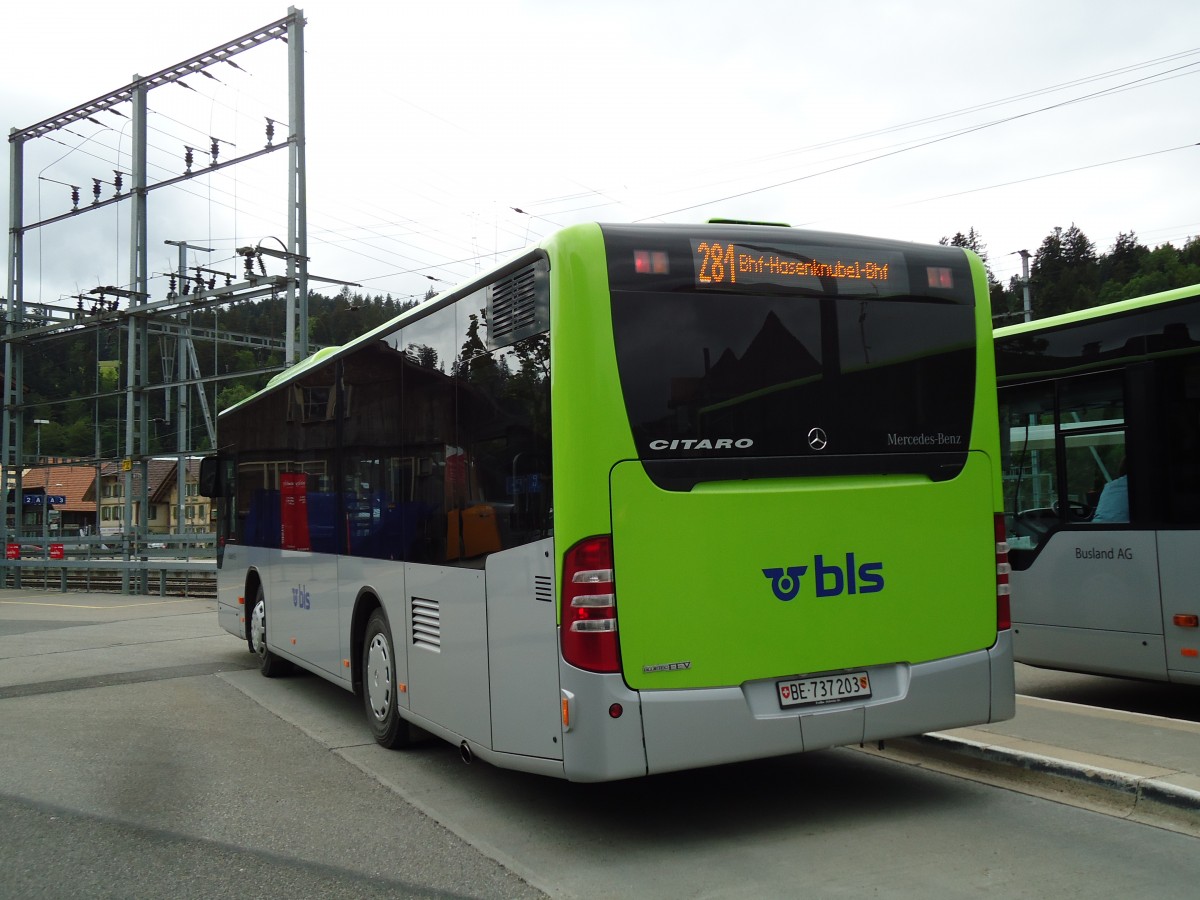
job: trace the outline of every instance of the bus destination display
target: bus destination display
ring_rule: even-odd
[[[908,274],[903,255],[895,252],[861,252],[845,248],[825,247],[790,247],[786,249],[739,243],[691,239],[695,286],[752,289],[765,285],[855,296],[905,293],[908,289]]]

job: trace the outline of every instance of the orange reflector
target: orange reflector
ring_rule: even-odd
[[[1200,615],[1192,614],[1177,614],[1173,616],[1173,621],[1176,626],[1193,628],[1200,627]]]
[[[244,597],[240,596],[238,598],[238,604],[240,605],[244,605],[245,601],[244,602]]]
[[[343,666],[346,668],[350,668],[351,664],[350,660],[348,659],[344,659],[343,662]]]
[[[291,637],[291,643],[292,645],[296,645],[297,641],[297,639],[293,637],[292,639]]]
[[[399,683],[397,687],[400,693],[407,693],[407,683]]]
[[[563,726],[569,728],[570,726],[569,703],[568,698],[561,698],[561,715]]]
[[[1195,658],[1200,657],[1200,651],[1195,648],[1186,648],[1181,648],[1181,655],[1190,658]]]

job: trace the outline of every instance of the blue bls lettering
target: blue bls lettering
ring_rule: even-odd
[[[826,558],[820,554],[815,555],[812,570],[816,596],[821,598],[838,596],[844,593],[849,595],[875,593],[883,590],[885,584],[882,572],[883,562],[856,563],[855,554],[851,552],[846,554],[844,567],[836,563],[826,563]],[[810,569],[806,566],[794,566],[785,568],[765,568],[761,571],[772,583],[772,590],[778,599],[785,602],[795,599],[800,593],[802,576]]]
[[[295,607],[307,610],[311,608],[311,597],[304,584],[292,589],[293,603]]]

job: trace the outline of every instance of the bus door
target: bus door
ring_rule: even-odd
[[[1004,472],[1005,507],[1008,515],[1015,656],[1020,662],[1114,675],[1165,678],[1158,531],[1131,521],[1130,490],[1146,482],[1146,470],[1130,465],[1126,455],[1136,457],[1138,428],[1126,422],[1124,375],[1113,371],[1005,388],[1000,394]]]
[[[297,656],[338,678],[343,678],[339,620],[340,606],[336,555],[313,552],[313,515],[319,508],[314,489],[316,477],[304,471],[304,464],[296,464],[278,473],[280,565],[272,567],[273,579],[268,594],[268,641],[286,654]]]
[[[1152,443],[1162,462],[1152,468],[1160,480],[1151,483],[1152,497],[1159,498],[1155,518],[1172,526],[1158,532],[1159,566],[1162,584],[1162,607],[1167,666],[1170,679],[1195,683],[1200,680],[1200,597],[1195,586],[1200,582],[1200,485],[1200,355],[1193,354],[1183,358],[1155,361],[1156,374],[1152,394],[1156,402]]]

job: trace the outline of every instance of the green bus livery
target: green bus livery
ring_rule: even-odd
[[[581,781],[610,780],[869,741],[1009,718],[1015,710],[993,354],[984,270],[970,251],[764,225],[711,223],[700,225],[577,225],[557,232],[524,254],[348,343],[321,351],[219,417],[220,452],[205,462],[205,489],[219,498],[219,621],[256,653],[267,676],[297,664],[359,694],[377,741],[398,748],[425,731],[495,765]]]

